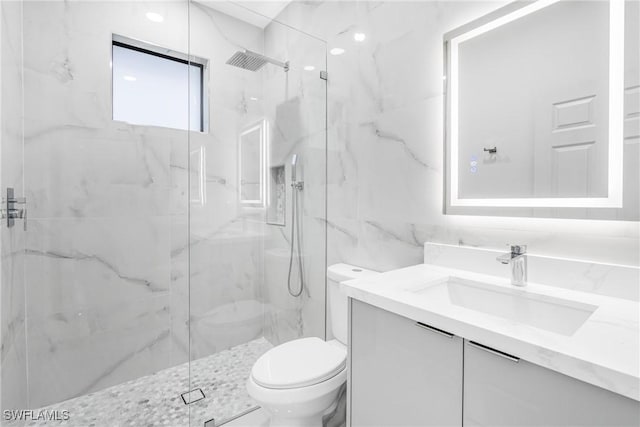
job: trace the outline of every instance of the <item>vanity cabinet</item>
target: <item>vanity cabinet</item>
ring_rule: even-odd
[[[640,426],[640,403],[631,399],[556,372],[468,341],[464,345],[464,410],[463,425],[469,426]]]
[[[463,340],[370,305],[351,299],[350,354],[350,421],[352,426],[460,426],[462,418],[462,360]]]
[[[353,427],[370,426],[533,426],[640,426],[640,403],[634,400],[534,364],[479,343],[463,339],[351,298],[348,425]]]

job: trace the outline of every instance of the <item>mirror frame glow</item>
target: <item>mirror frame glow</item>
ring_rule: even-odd
[[[458,125],[458,45],[463,42],[556,3],[562,0],[539,0],[532,3],[519,1],[505,7],[513,10],[501,15],[490,14],[477,26],[477,21],[445,35],[445,67],[446,85],[445,96],[446,104],[445,141],[446,165],[448,169],[445,192],[449,197],[448,204],[453,207],[461,206],[474,207],[530,207],[585,208],[621,208],[623,199],[623,170],[624,82],[624,1],[609,0],[609,80],[608,179],[608,197],[588,198],[490,198],[485,199],[467,198],[459,198],[458,165]],[[503,13],[501,8],[496,13]]]
[[[262,208],[265,206],[266,194],[266,184],[265,180],[266,166],[266,154],[268,142],[268,120],[260,120],[259,122],[244,129],[238,136],[238,197],[241,204],[246,207]],[[259,165],[255,165],[260,168],[259,173],[259,199],[242,199],[242,144],[244,136],[255,131],[259,131],[260,142],[259,157]]]

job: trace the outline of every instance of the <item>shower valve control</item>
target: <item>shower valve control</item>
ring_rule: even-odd
[[[7,188],[6,197],[3,201],[2,218],[7,220],[6,224],[8,228],[14,227],[16,219],[24,219],[24,228],[26,232],[26,228],[27,212],[26,207],[18,208],[18,205],[26,205],[26,197],[19,198],[15,197],[13,188]]]

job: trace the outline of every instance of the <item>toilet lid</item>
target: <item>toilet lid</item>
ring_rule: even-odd
[[[322,382],[334,376],[346,367],[347,349],[332,345],[316,337],[310,337],[291,341],[273,348],[261,356],[253,366],[251,375],[254,381],[261,386],[268,388],[285,389],[309,386]]]

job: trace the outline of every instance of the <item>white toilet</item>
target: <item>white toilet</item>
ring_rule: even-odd
[[[347,296],[340,288],[339,282],[376,274],[376,272],[345,264],[336,264],[329,267],[327,273],[328,292],[331,330],[335,339],[327,341],[314,337],[294,340],[275,347],[264,354],[255,363],[247,383],[247,389],[250,396],[270,414],[270,427],[322,427],[322,416],[334,409],[341,386],[346,382],[347,334],[348,313]]]

